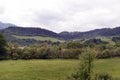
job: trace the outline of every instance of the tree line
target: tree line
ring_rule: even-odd
[[[40,44],[36,44],[27,46],[21,46],[18,44],[13,44],[7,43],[4,37],[0,34],[0,59],[16,59],[14,60],[19,59],[60,59],[58,58],[63,59],[79,59],[79,55],[81,55],[81,53],[85,53],[84,52],[88,46],[91,50],[95,50],[96,52],[96,58],[107,58],[116,57],[120,57],[120,43],[117,43],[113,45],[109,44],[93,44],[85,45],[79,41],[67,41],[63,43],[53,45],[49,44],[46,42]]]

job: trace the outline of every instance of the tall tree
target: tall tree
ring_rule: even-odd
[[[5,59],[6,57],[6,47],[5,49],[6,45],[6,41],[2,34],[0,34],[0,59]]]
[[[67,78],[70,80],[91,80],[92,73],[93,63],[93,62],[95,58],[95,53],[97,53],[93,50],[88,49],[83,53],[82,54],[80,58],[80,63],[79,68],[77,72],[71,75],[73,76]]]

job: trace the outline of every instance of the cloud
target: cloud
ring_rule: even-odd
[[[4,7],[3,8],[3,10],[0,8],[0,15],[2,12],[2,16],[0,16],[0,21],[14,23],[17,25],[24,26],[35,26],[35,27],[39,26],[43,28],[49,29],[56,32],[67,31],[86,31],[98,28],[113,27],[120,26],[120,0],[81,0],[36,0],[38,1],[33,0],[29,0],[29,3],[28,0],[0,0],[3,3],[0,3],[0,6]],[[4,10],[5,8],[5,12]]]
[[[58,22],[64,19],[65,18],[61,16],[64,16],[59,13],[52,11],[46,10],[42,10],[44,11],[36,12],[36,16],[35,14],[36,17],[34,18],[34,22],[45,25],[49,25],[50,27],[50,25]]]
[[[0,8],[0,14],[4,14],[4,9],[1,5]]]

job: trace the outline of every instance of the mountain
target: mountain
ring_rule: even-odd
[[[0,22],[0,29],[3,29],[7,28],[11,26],[16,26],[14,24],[6,23],[4,23]]]
[[[12,35],[25,36],[38,36],[49,37],[60,38],[60,36],[58,34],[48,30],[39,28],[34,28],[30,27],[24,28],[25,27],[20,27],[16,26],[18,27],[11,27],[13,26],[9,27],[0,31],[2,33],[6,35],[7,34],[8,35]]]
[[[67,40],[80,39],[88,38],[101,36],[104,37],[118,36],[120,36],[120,27],[115,27],[117,28],[106,28],[93,30],[85,32],[61,32],[59,35],[63,38]]]
[[[46,41],[50,43],[51,43],[55,42],[56,45],[56,42],[62,42],[65,40],[77,40],[81,39],[82,40],[91,38],[102,37],[100,38],[104,37],[108,38],[109,37],[115,37],[115,39],[112,39],[116,41],[117,39],[117,41],[120,39],[116,38],[116,36],[120,37],[120,27],[112,28],[106,28],[93,30],[85,32],[62,32],[58,34],[58,33],[53,32],[46,29],[38,28],[28,27],[24,27],[13,26],[3,29],[1,29],[0,32],[1,33],[5,36],[8,42],[13,43],[17,43],[25,45],[32,44],[38,44]],[[93,42],[96,40],[91,40],[93,41],[89,41],[89,42]],[[98,40],[96,41],[100,42],[102,41]]]
[[[13,26],[0,30],[0,34],[1,32],[5,37],[8,42],[13,43],[18,43],[22,45],[37,44],[44,42],[46,42],[46,41],[50,43],[54,43],[59,41],[60,43],[61,39],[60,41],[61,38],[58,34],[48,30],[39,28],[25,27],[27,28],[21,27],[16,26],[15,28],[15,26],[11,27]]]

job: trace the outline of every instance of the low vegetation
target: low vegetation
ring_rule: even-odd
[[[56,60],[52,59],[53,60],[15,60],[1,61],[0,64],[1,65],[0,68],[0,80],[62,80],[68,76],[72,75],[70,74],[75,72],[78,68],[79,64],[79,60],[62,60],[64,59],[60,60]],[[119,77],[120,71],[119,72],[120,68],[120,59],[118,58],[114,58],[112,59],[103,59],[95,60],[94,65],[93,73],[99,73],[103,72],[108,73],[114,78],[116,78],[113,80],[120,80],[120,75]]]

